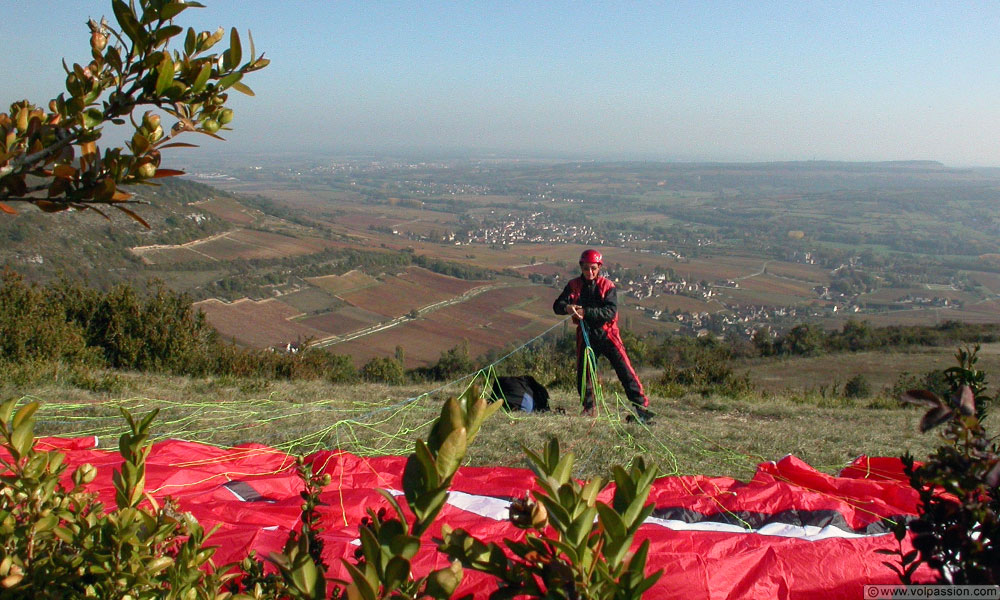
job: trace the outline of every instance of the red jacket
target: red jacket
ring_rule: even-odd
[[[584,321],[587,326],[588,335],[620,343],[620,335],[618,327],[617,293],[614,283],[600,275],[591,282],[586,280],[581,276],[568,281],[564,289],[553,305],[554,313],[562,315],[568,314],[567,305],[572,304],[577,304],[584,307]]]

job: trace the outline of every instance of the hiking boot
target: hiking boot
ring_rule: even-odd
[[[634,406],[635,414],[630,414],[626,417],[625,422],[630,423],[638,422],[644,425],[651,425],[653,421],[654,413],[643,407]]]

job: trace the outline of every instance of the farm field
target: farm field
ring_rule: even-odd
[[[324,337],[323,332],[291,320],[301,314],[296,308],[274,299],[256,301],[245,299],[228,304],[213,299],[195,303],[194,308],[204,312],[209,323],[216,328],[224,339],[233,339],[245,345],[261,348]]]
[[[320,287],[316,286],[308,286],[296,291],[281,296],[280,300],[284,303],[294,307],[302,313],[307,314],[317,314],[327,312],[345,306],[343,302]]]
[[[830,281],[829,270],[813,265],[775,261],[769,261],[767,265],[767,273],[773,275],[807,282],[813,285],[828,285]]]
[[[436,287],[424,277],[422,282],[420,276],[409,279],[404,276],[385,276],[374,285],[340,293],[338,297],[353,306],[361,308],[392,318],[400,317],[413,310],[450,299],[457,295]],[[465,291],[479,286],[475,284],[468,284]]]
[[[342,335],[365,329],[382,322],[384,316],[348,306],[342,309],[297,320],[299,324],[322,331],[326,336],[333,335]]]
[[[883,288],[871,293],[858,295],[859,302],[871,301],[878,302],[895,302],[910,298],[939,298],[959,301],[963,303],[969,303],[977,300],[974,295],[960,290],[948,289],[933,289],[926,286],[919,287],[899,288]]]
[[[244,226],[251,225],[265,216],[259,211],[247,207],[234,199],[226,197],[215,197],[201,201],[192,203],[189,205],[197,207],[210,213],[226,221],[239,226]]]
[[[353,270],[341,275],[332,275],[306,278],[308,282],[335,296],[341,294],[350,292],[373,286],[378,285],[378,281],[374,278],[358,270]]]
[[[326,346],[330,351],[339,354],[350,354],[359,365],[376,356],[392,355],[397,345],[405,350],[405,365],[409,368],[431,364],[437,360],[441,352],[466,342],[471,356],[477,356],[488,351],[527,341],[561,320],[551,310],[551,304],[558,292],[550,287],[527,284],[491,289],[465,301],[453,304],[388,329],[349,341]]]
[[[713,300],[707,300],[674,294],[664,294],[657,297],[651,297],[640,300],[628,297],[624,302],[625,306],[634,305],[668,313],[678,310],[684,312],[699,313],[704,312],[713,313],[725,310],[725,306]]]
[[[970,274],[971,278],[979,284],[985,287],[994,294],[1000,294],[1000,274],[988,272],[972,271]]]
[[[829,390],[835,384],[842,386],[851,377],[860,374],[867,378],[873,391],[877,392],[884,388],[891,388],[901,373],[921,376],[928,371],[948,368],[955,365],[955,348],[934,347],[915,349],[904,352],[867,352],[834,354],[812,357],[801,357],[764,361],[734,369],[748,372],[752,381],[765,393],[789,395],[796,393],[818,392],[822,385]],[[990,374],[1000,373],[1000,344],[982,344],[977,367]]]
[[[741,289],[753,292],[808,298],[815,296],[812,285],[808,282],[780,277],[767,273],[740,279],[738,283]]]
[[[772,291],[764,291],[752,289],[748,287],[728,288],[716,290],[719,292],[718,297],[729,303],[744,305],[763,306],[771,308],[791,307],[818,304],[819,302],[813,293],[808,296],[777,293]]]
[[[316,253],[329,245],[322,240],[297,238],[268,232],[237,229],[232,231],[180,245],[135,247],[131,251],[148,264],[180,264],[185,262],[210,260],[222,261],[288,257]]]
[[[691,259],[685,262],[674,263],[672,267],[677,274],[689,280],[697,281],[703,279],[711,282],[717,280],[735,280],[741,277],[747,277],[762,271],[765,261],[760,259],[755,259],[732,257],[722,257],[713,260],[699,259]]]

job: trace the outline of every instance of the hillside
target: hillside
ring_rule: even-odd
[[[308,339],[362,362],[403,349],[407,367],[429,365],[446,349],[465,343],[474,354],[523,343],[555,323],[549,305],[566,279],[575,275],[575,257],[586,247],[599,247],[607,258],[607,273],[619,285],[623,326],[642,337],[671,334],[749,337],[760,328],[782,331],[807,320],[838,329],[849,317],[876,325],[997,321],[1000,282],[1000,247],[996,243],[998,180],[981,171],[950,169],[934,162],[733,164],[448,162],[350,161],[298,165],[229,163],[223,158],[210,176],[188,167],[195,175],[136,190],[151,205],[138,207],[152,231],[112,211],[110,223],[94,213],[46,215],[32,210],[0,218],[0,262],[36,281],[64,274],[105,288],[117,281],[157,279],[191,296],[225,338],[254,347],[297,345]]]

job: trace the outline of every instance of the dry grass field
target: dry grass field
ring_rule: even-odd
[[[302,313],[309,315],[327,312],[347,305],[333,295],[327,292],[319,287],[309,286],[294,292],[282,295],[280,298],[282,302],[294,307]]]
[[[634,305],[663,311],[668,313],[678,310],[684,312],[699,313],[704,312],[713,313],[725,310],[724,306],[713,300],[707,300],[678,295],[661,295],[638,300],[631,298],[625,299],[625,305]]]
[[[729,288],[717,290],[725,302],[735,304],[761,306],[772,308],[789,307],[798,307],[820,303],[813,293],[808,296],[776,293],[772,291],[761,291],[742,286],[738,288]]]
[[[989,272],[973,271],[969,273],[971,278],[979,284],[985,287],[993,293],[996,294],[1000,294],[1000,274]]]
[[[779,261],[769,261],[767,265],[767,272],[774,275],[808,282],[813,285],[828,285],[830,281],[829,271],[818,266],[798,263],[791,263]]]
[[[347,293],[368,287],[378,285],[378,281],[374,278],[360,271],[353,270],[341,275],[332,275],[307,278],[308,282],[335,296],[340,294]]]
[[[813,286],[810,282],[779,277],[769,273],[747,277],[738,281],[740,289],[761,293],[808,298],[814,297]]]

